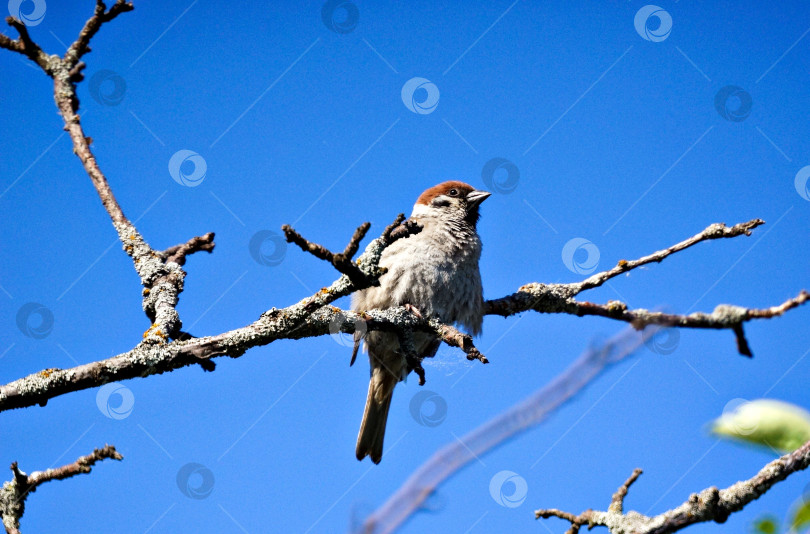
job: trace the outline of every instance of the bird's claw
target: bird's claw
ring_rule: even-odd
[[[404,308],[410,312],[412,314],[419,319],[423,319],[423,317],[421,313],[416,307],[409,303],[405,303]]]

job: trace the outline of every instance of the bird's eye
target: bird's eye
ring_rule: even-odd
[[[457,197],[459,193],[459,192],[457,189],[453,188],[448,191],[449,196],[453,197]]]

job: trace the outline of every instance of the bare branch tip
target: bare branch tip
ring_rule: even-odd
[[[643,472],[641,468],[635,468],[633,472],[630,476],[618,489],[614,495],[612,496],[611,503],[608,510],[611,512],[622,513],[624,501],[630,487],[639,477]]]

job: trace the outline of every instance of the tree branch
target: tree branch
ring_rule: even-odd
[[[55,101],[73,145],[73,151],[80,160],[116,230],[127,254],[131,256],[143,288],[143,309],[152,324],[143,335],[145,343],[161,344],[180,335],[182,323],[176,309],[186,274],[181,268],[188,254],[201,250],[213,249],[213,234],[195,238],[187,243],[160,253],[152,249],[133,224],[124,214],[90,147],[90,139],[83,130],[78,112],[79,102],[75,84],[83,79],[81,71],[86,66],[79,60],[90,51],[89,42],[102,25],[114,19],[120,14],[133,9],[132,3],[117,0],[108,11],[103,0],[97,0],[94,13],[85,24],[76,40],[68,48],[63,58],[45,53],[30,37],[24,24],[10,16],[6,21],[19,32],[20,38],[14,41],[5,36],[0,37],[0,46],[26,55],[41,67],[53,80]]]
[[[160,374],[220,356],[240,357],[250,348],[266,345],[278,339],[297,339],[333,334],[334,324],[340,324],[342,332],[353,333],[358,325],[367,330],[385,330],[397,332],[416,330],[434,331],[442,323],[415,316],[407,307],[398,307],[385,310],[370,310],[360,313],[345,311],[330,305],[334,301],[364,287],[354,285],[347,275],[343,275],[329,287],[322,289],[313,295],[283,309],[272,308],[261,315],[258,320],[244,327],[214,336],[177,340],[165,343],[154,343],[146,339],[131,350],[113,357],[67,369],[50,369],[33,374],[0,387],[0,411],[46,403],[50,399],[63,394],[99,386],[109,382]],[[382,274],[379,263],[382,252],[391,241],[385,233],[371,242],[357,261],[369,284]],[[137,249],[130,253],[139,256],[148,253]],[[176,264],[168,263],[167,267],[179,269]]]
[[[734,332],[739,353],[750,357],[752,353],[744,334],[742,324],[753,319],[775,317],[810,300],[810,294],[803,289],[797,296],[777,306],[764,309],[751,309],[730,305],[718,305],[711,314],[700,312],[684,315],[653,312],[643,309],[629,310],[625,303],[614,300],[601,304],[579,301],[573,298],[583,291],[600,286],[610,279],[646,264],[662,261],[666,257],[703,241],[749,235],[753,229],[765,223],[760,219],[755,219],[737,224],[729,228],[723,223],[712,224],[701,232],[668,248],[632,261],[620,260],[614,268],[593,275],[581,282],[565,284],[548,284],[532,283],[524,285],[515,293],[502,298],[485,302],[485,314],[508,316],[531,310],[543,313],[564,313],[578,316],[593,315],[626,322],[638,329],[651,325],[708,329],[728,329]]]
[[[47,370],[20,379],[0,387],[0,411],[39,404],[44,405],[50,399],[65,393],[96,387],[110,382],[162,373],[221,356],[239,357],[251,348],[268,344],[277,339],[296,339],[332,334],[336,320],[344,333],[353,333],[360,323],[365,330],[388,330],[400,334],[408,330],[431,331],[447,345],[462,348],[470,359],[485,360],[467,335],[432,318],[418,318],[406,306],[383,310],[369,310],[359,313],[341,310],[329,305],[334,301],[366,287],[385,272],[378,266],[382,252],[393,241],[419,231],[419,227],[405,222],[400,217],[378,238],[372,241],[355,263],[365,277],[364,285],[356,285],[345,273],[329,287],[287,308],[268,310],[256,321],[244,327],[212,336],[167,342],[159,319],[148,333],[157,336],[160,342],[155,342],[147,335],[142,343],[129,351],[114,357],[64,370]],[[698,313],[682,316],[644,310],[628,310],[620,302],[601,306],[577,301],[571,296],[577,292],[578,284],[557,284],[547,285],[534,283],[524,286],[515,294],[485,303],[487,313],[507,316],[528,310],[544,313],[566,313],[576,315],[599,315],[628,322],[638,329],[651,324],[676,327],[734,329],[750,320],[774,317],[807,301],[810,297],[806,292],[780,305],[764,309],[748,309],[732,306],[719,306],[712,314]],[[136,235],[122,236],[127,252],[136,259],[136,267],[146,287],[144,302],[154,310],[175,313],[172,289],[181,286],[183,271],[176,263],[165,263]],[[715,230],[698,235],[727,236],[728,232]],[[697,242],[695,237],[674,247],[686,248],[683,243]],[[147,284],[164,289],[153,293]]]
[[[664,513],[651,517],[632,511],[626,514],[622,513],[622,504],[628,488],[639,476],[642,470],[637,469],[613,497],[611,505],[607,512],[589,510],[577,515],[554,509],[540,509],[535,512],[536,518],[558,517],[569,521],[572,525],[568,532],[577,533],[580,526],[604,526],[613,534],[670,534],[696,523],[712,521],[723,524],[731,514],[741,510],[747,505],[762,496],[774,485],[794,473],[810,467],[810,441],[800,448],[769,463],[750,479],[738,482],[722,490],[712,487],[705,489],[699,493],[694,493],[681,505]]]
[[[57,468],[33,472],[28,476],[18,468],[17,461],[11,464],[13,479],[5,483],[0,491],[0,513],[7,534],[19,534],[20,522],[25,510],[25,502],[29,494],[35,491],[39,485],[52,480],[62,480],[79,474],[90,473],[93,465],[97,462],[106,459],[122,460],[123,458],[111,444],[99,449],[95,449],[91,454],[80,457],[72,463]]]

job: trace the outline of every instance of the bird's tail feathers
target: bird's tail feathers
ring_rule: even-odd
[[[398,381],[382,367],[378,367],[373,370],[369,385],[369,389],[356,447],[356,456],[359,461],[368,455],[375,464],[380,464],[383,451],[383,444],[388,415],[391,403],[394,387]]]

